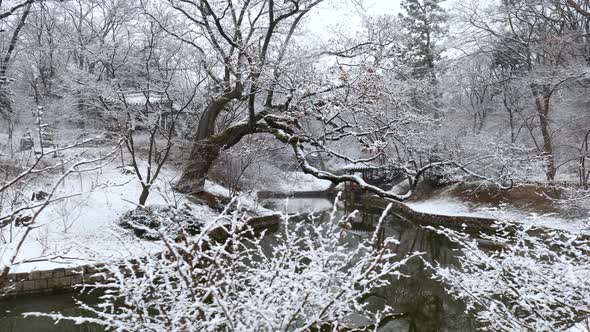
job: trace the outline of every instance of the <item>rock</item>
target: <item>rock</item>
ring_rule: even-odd
[[[135,171],[133,167],[131,166],[124,166],[120,168],[122,174],[131,175],[135,175]]]
[[[218,210],[222,210],[231,200],[228,198],[221,197],[205,191],[200,191],[202,192],[194,193],[189,199],[189,201],[192,197],[194,202],[205,202],[207,206],[213,209]]]
[[[33,192],[31,199],[33,201],[41,201],[46,200],[49,195],[48,193],[42,190],[41,190],[37,192]]]
[[[281,215],[279,214],[269,214],[267,215],[255,215],[248,219],[247,224],[253,228],[256,229],[267,228],[273,226],[275,226],[279,224],[281,219]]]
[[[188,206],[178,209],[171,206],[147,206],[145,207],[139,207],[133,210],[126,212],[119,220],[119,226],[124,228],[133,230],[134,234],[141,238],[149,240],[159,240],[163,234],[170,235],[175,237],[180,236],[183,230],[191,234],[196,234],[200,229],[201,225],[201,221],[196,218]]]

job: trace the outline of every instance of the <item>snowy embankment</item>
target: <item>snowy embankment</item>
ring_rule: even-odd
[[[327,190],[332,184],[332,182],[325,180],[319,179],[314,176],[310,174],[306,174],[302,172],[285,172],[284,176],[277,178],[276,184],[271,189],[275,191],[287,193],[298,192],[322,191]]]
[[[553,213],[544,214],[540,214],[524,211],[507,205],[500,208],[465,202],[455,197],[445,196],[438,198],[434,198],[418,201],[412,201],[405,203],[410,207],[419,212],[441,215],[456,216],[486,217],[500,220],[504,220],[542,227],[569,231],[573,233],[579,233],[590,234],[590,218],[586,219],[571,219],[565,218]]]
[[[11,273],[76,266],[126,258],[133,254],[156,252],[161,249],[161,244],[137,239],[133,234],[117,226],[118,219],[125,212],[135,208],[141,189],[141,185],[131,167],[117,167],[113,165],[108,165],[100,170],[70,177],[60,187],[56,197],[72,197],[54,202],[41,214],[19,250],[15,264],[11,268]],[[183,197],[172,193],[170,184],[177,174],[169,170],[164,170],[152,190],[147,202],[150,205],[170,204],[187,205],[197,220],[207,221],[214,220],[217,215],[206,206],[191,203]],[[17,227],[10,230],[4,230],[0,250],[0,258],[4,264],[9,260],[23,233],[23,228]],[[38,189],[46,190],[46,186],[51,184],[52,179],[48,178],[38,185]]]
[[[565,331],[568,332],[586,332],[590,331],[590,318],[588,318],[576,324],[567,330]]]

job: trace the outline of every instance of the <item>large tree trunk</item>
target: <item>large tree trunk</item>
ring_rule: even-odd
[[[205,179],[212,165],[219,155],[221,149],[230,147],[238,143],[242,137],[251,132],[246,124],[239,124],[232,126],[215,135],[215,125],[218,116],[227,106],[231,101],[240,98],[243,89],[242,85],[238,83],[234,88],[215,99],[205,109],[199,122],[197,131],[196,140],[193,144],[188,162],[184,169],[180,179],[177,183],[175,188],[177,191],[190,194],[202,191]]]
[[[555,160],[552,142],[552,136],[550,130],[549,114],[550,108],[550,99],[552,92],[549,86],[545,85],[542,86],[534,85],[532,87],[533,94],[535,98],[535,103],[540,123],[540,127],[543,139],[543,154],[547,160],[546,169],[545,169],[547,181],[552,182],[554,181],[556,173]]]
[[[197,141],[193,144],[188,163],[184,169],[180,179],[177,183],[175,188],[177,191],[189,194],[197,193],[203,190],[203,186],[207,175],[211,167],[219,155],[222,149],[226,149],[236,144],[245,136],[252,133],[249,123],[241,123],[230,127],[219,133]]]
[[[215,124],[218,116],[226,107],[231,101],[236,99],[240,97],[242,92],[242,88],[239,83],[235,88],[231,90],[220,96],[209,104],[204,111],[198,125],[196,141],[206,140],[210,136],[214,134],[215,130]]]

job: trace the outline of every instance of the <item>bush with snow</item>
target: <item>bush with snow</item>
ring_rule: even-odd
[[[67,317],[57,314],[34,314],[82,322],[94,322],[115,331],[218,331],[222,330],[243,331],[305,331],[315,328],[337,330],[351,323],[350,317],[360,315],[375,321],[387,314],[388,309],[377,313],[368,311],[362,299],[374,289],[387,285],[393,276],[400,276],[398,269],[416,254],[398,258],[387,246],[396,239],[387,239],[380,244],[377,235],[388,211],[383,214],[373,237],[357,245],[345,241],[345,225],[351,216],[337,217],[334,207],[327,222],[313,215],[307,221],[295,222],[284,216],[285,229],[271,251],[262,244],[263,235],[254,235],[236,212],[231,217],[231,223],[212,222],[197,236],[186,235],[181,240],[164,237],[166,251],[157,256],[137,257],[140,264],[127,263],[106,265],[106,283],[92,286],[105,291],[99,307],[81,306],[91,313],[90,317]],[[222,242],[209,239],[208,231],[217,227],[223,227],[229,235]]]
[[[466,303],[468,307],[484,325],[483,329],[491,331],[562,331],[590,314],[590,242],[586,237],[565,232],[534,229],[530,226],[517,226],[499,223],[496,235],[481,235],[485,239],[491,241],[498,246],[496,250],[482,249],[476,240],[470,236],[461,232],[442,228],[435,230],[461,245],[462,254],[459,258],[460,266],[436,266],[435,278],[447,284],[449,292]]]

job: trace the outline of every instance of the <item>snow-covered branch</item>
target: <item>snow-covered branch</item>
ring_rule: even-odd
[[[482,249],[476,240],[467,234],[448,229],[432,229],[461,245],[460,267],[435,266],[436,273],[435,277],[448,285],[450,293],[466,303],[468,309],[483,323],[486,330],[493,331],[561,331],[590,315],[590,283],[587,277],[590,272],[590,243],[585,236],[556,231],[545,231],[525,226],[517,226],[499,223],[497,235],[483,235],[484,239],[492,241],[498,249]]]
[[[68,319],[78,322],[92,322],[116,331],[172,331],[223,330],[244,331],[254,329],[274,331],[304,331],[329,326],[334,329],[347,328],[351,314],[363,315],[372,321],[383,313],[369,312],[362,298],[375,288],[387,285],[391,276],[402,277],[398,269],[417,254],[413,253],[406,257],[397,257],[386,245],[397,240],[387,238],[383,244],[367,239],[356,246],[345,241],[346,233],[344,226],[352,215],[339,217],[335,206],[326,221],[318,215],[311,215],[308,221],[294,221],[288,215],[283,216],[284,230],[279,234],[271,252],[265,248],[263,235],[254,235],[237,212],[229,216],[230,222],[215,223],[214,227],[221,227],[228,236],[223,240],[214,241],[206,232],[193,237],[186,234],[178,240],[162,234],[167,250],[159,255],[137,258],[136,263],[128,262],[107,264],[104,272],[105,282],[88,287],[105,290],[99,308],[80,304],[95,318],[69,317],[58,314],[29,314],[57,319]],[[387,213],[385,211],[375,232],[379,232]]]

